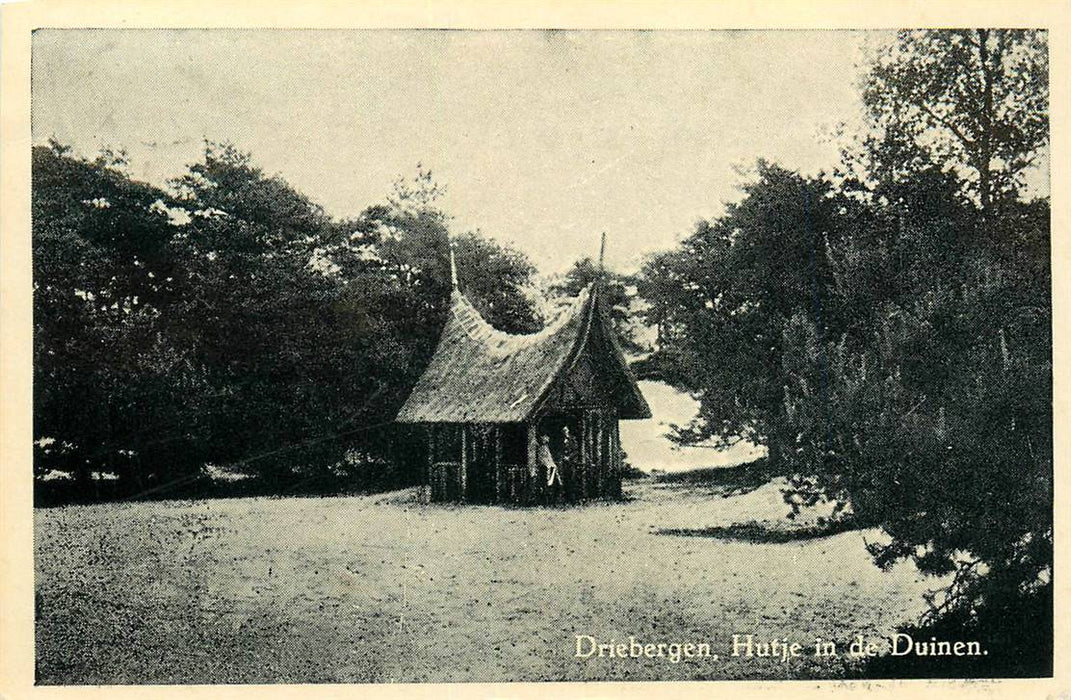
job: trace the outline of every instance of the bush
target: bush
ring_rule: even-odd
[[[900,627],[898,631],[909,634],[917,641],[928,641],[932,638],[942,641],[979,641],[987,656],[942,657],[938,662],[933,657],[907,656],[883,656],[869,660],[861,673],[868,678],[1044,678],[1053,676],[1053,589],[1050,583],[1025,596],[1001,596],[976,608],[973,614],[962,608],[943,614],[928,622]]]

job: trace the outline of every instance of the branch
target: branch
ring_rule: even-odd
[[[935,620],[940,613],[950,608],[953,602],[960,600],[966,594],[964,587],[968,581],[967,576],[983,560],[979,559],[961,564],[954,575],[953,580],[948,586],[931,591],[928,598],[931,608],[920,616],[920,624]],[[938,592],[944,592],[944,601],[939,605],[933,605],[932,600]]]
[[[922,109],[935,120],[953,132],[954,135],[961,140],[965,146],[974,146],[976,142],[966,136],[953,124],[946,118],[937,114],[929,107],[924,103],[919,102],[919,107]]]

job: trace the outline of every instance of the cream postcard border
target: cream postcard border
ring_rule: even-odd
[[[967,0],[934,2],[878,0],[790,0],[755,2],[744,0],[656,2],[563,1],[319,2],[196,0],[80,0],[33,0],[7,3],[2,9],[0,56],[0,328],[0,700],[31,698],[241,698],[443,697],[448,698],[538,698],[549,694],[588,698],[703,697],[715,694],[731,697],[911,697],[937,694],[942,697],[997,697],[1071,699],[1071,577],[1065,575],[1071,560],[1068,459],[1071,449],[1071,410],[1069,332],[1071,328],[1071,224],[1068,127],[1071,111],[1071,0]],[[125,686],[34,686],[32,447],[32,363],[30,203],[30,33],[35,27],[458,28],[642,28],[646,29],[978,27],[982,26],[1048,28],[1050,33],[1052,245],[1054,330],[1055,514],[1055,678],[1039,680],[960,681],[754,681],[396,685]]]

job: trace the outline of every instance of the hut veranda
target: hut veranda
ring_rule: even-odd
[[[543,330],[529,335],[513,335],[492,328],[459,290],[454,270],[448,319],[430,363],[397,416],[397,422],[423,426],[428,441],[426,475],[432,501],[532,504],[556,501],[567,502],[620,496],[622,460],[618,420],[650,418],[650,410],[630,371],[602,305],[599,282],[588,286]]]

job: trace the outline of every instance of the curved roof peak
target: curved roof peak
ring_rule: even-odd
[[[454,321],[462,325],[469,337],[486,343],[489,351],[499,353],[510,353],[532,344],[543,342],[546,338],[559,332],[573,317],[581,312],[592,293],[592,285],[588,285],[566,305],[558,309],[557,314],[538,331],[527,334],[513,334],[495,328],[488,322],[463,293],[454,288],[451,294],[451,304],[449,324]]]
[[[593,323],[606,323],[596,308],[597,289],[590,284],[542,330],[531,334],[511,334],[493,328],[459,290],[452,290],[448,317],[432,359],[399,413],[397,420],[404,423],[492,423],[523,422],[538,414],[543,401],[556,379],[566,374],[589,340]],[[606,360],[616,364],[627,379],[633,394],[634,417],[649,416],[649,410],[608,330],[611,346],[604,351]]]

